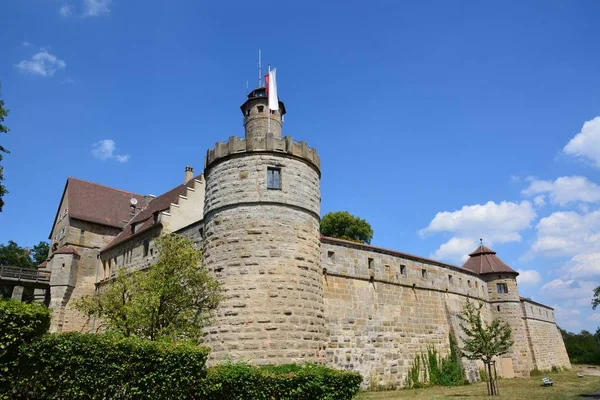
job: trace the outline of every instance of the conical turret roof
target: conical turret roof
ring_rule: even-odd
[[[470,254],[469,253],[469,258],[465,263],[462,268],[480,274],[503,273],[509,273],[518,275],[518,273],[496,256],[496,252],[485,246],[481,245]]]

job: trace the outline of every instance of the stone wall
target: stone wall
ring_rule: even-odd
[[[53,313],[51,331],[55,332],[68,331],[89,331],[92,327],[92,320],[73,308],[73,301],[87,295],[93,295],[95,291],[95,284],[97,277],[98,256],[100,249],[104,247],[119,233],[120,229],[101,225],[70,218],[65,218],[69,222],[66,226],[66,234],[61,247],[69,245],[73,247],[79,255],[70,266],[67,261],[68,271],[63,266],[63,258],[70,255],[54,254],[48,266],[52,273],[50,288],[51,306]]]
[[[554,313],[552,308],[524,299],[521,302],[523,319],[528,333],[528,342],[532,356],[533,366],[539,370],[550,370],[554,365],[563,368],[571,368],[571,366],[562,337],[554,319]]]
[[[453,266],[401,253],[329,238],[322,238],[322,254],[324,297],[327,339],[327,363],[334,367],[358,371],[364,378],[363,386],[387,385],[404,386],[408,372],[416,355],[426,350],[427,346],[432,345],[445,356],[449,351],[449,334],[453,334],[460,342],[459,321],[457,317],[467,299],[484,301],[487,305],[487,287],[484,281],[476,275]],[[469,379],[476,380],[478,367],[476,363],[463,360]],[[483,316],[485,320],[489,320],[491,313],[486,306]]]
[[[208,329],[205,342],[211,349],[211,361],[230,359],[245,359],[257,364],[314,361],[324,361],[325,332],[324,327],[322,274],[320,266],[319,215],[320,207],[319,171],[312,164],[281,153],[246,153],[241,156],[228,157],[212,164],[205,172],[206,181],[204,263],[209,270],[213,271],[223,286],[225,299],[219,306],[213,328]],[[267,189],[267,167],[281,168],[281,189]]]

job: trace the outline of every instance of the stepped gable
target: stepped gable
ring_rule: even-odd
[[[507,273],[518,275],[518,273],[496,256],[496,252],[486,246],[480,245],[476,250],[469,254],[469,258],[465,263],[462,268],[478,274]]]
[[[153,199],[125,225],[122,232],[113,239],[102,251],[107,250],[151,228],[160,224],[160,222],[154,218],[154,214],[170,209],[171,204],[177,204],[180,196],[184,196],[188,188],[193,188],[195,180],[201,180],[202,173],[190,180],[186,184],[182,184],[159,196]],[[142,224],[134,233],[131,227],[141,223]]]
[[[86,181],[71,177],[69,177],[65,189],[68,199],[68,215],[73,218],[109,226],[114,227],[122,228],[124,219],[126,221],[130,219],[130,202],[132,198],[136,198],[140,203],[144,199],[143,195],[109,187]]]

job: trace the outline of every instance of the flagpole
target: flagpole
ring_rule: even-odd
[[[266,133],[270,133],[270,123],[271,117],[270,119],[271,111],[268,105],[268,132]],[[271,69],[270,68],[270,64],[268,66],[269,78],[272,78],[270,76]],[[267,97],[267,101],[268,103],[268,99]],[[270,80],[272,79],[268,79]]]

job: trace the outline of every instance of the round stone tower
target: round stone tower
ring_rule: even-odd
[[[508,323],[512,330],[512,339],[514,343],[508,354],[502,357],[512,359],[512,367],[516,376],[528,377],[533,367],[527,331],[523,319],[523,313],[516,278],[519,274],[499,258],[493,250],[481,244],[475,251],[471,253],[463,268],[480,274],[487,284],[488,294],[492,317]]]
[[[320,162],[317,153],[304,142],[294,142],[290,136],[281,137],[282,117],[285,112],[284,104],[279,101],[279,111],[269,111],[265,88],[258,88],[251,92],[241,108],[244,118],[245,138],[230,137],[228,142],[220,142],[208,151],[205,163],[206,190],[204,214],[204,265],[215,273],[223,287],[225,298],[220,305],[212,328],[208,329],[204,342],[211,348],[211,360],[242,359],[261,364],[324,360],[325,333],[319,225],[320,219]]]

